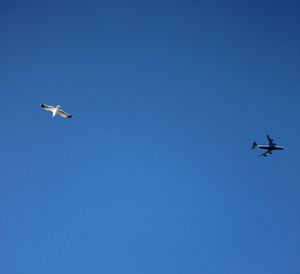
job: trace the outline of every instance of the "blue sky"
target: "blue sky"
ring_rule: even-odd
[[[300,145],[299,71],[300,67],[300,4],[293,1],[161,1],[59,1],[1,1],[0,88],[1,139],[0,204],[0,272],[7,274],[27,273],[36,274],[122,273],[223,274],[275,274],[300,272],[300,183],[299,165]],[[258,151],[250,151],[252,140],[265,144],[266,132],[287,149],[266,158],[257,158]],[[59,105],[75,116],[69,120],[54,118],[40,108],[39,103]]]

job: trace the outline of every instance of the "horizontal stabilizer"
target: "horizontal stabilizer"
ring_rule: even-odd
[[[254,141],[252,145],[251,149],[253,149],[257,147],[257,143]]]

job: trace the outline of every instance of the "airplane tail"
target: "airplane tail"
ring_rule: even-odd
[[[257,143],[254,141],[252,145],[251,149],[253,149],[257,147]]]

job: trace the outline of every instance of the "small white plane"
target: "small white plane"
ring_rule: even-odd
[[[72,118],[72,115],[67,113],[60,109],[60,105],[58,105],[55,107],[44,104],[40,104],[43,109],[47,111],[51,111],[52,113],[52,118],[54,118],[57,114],[64,118]]]
[[[256,145],[258,144],[254,141],[252,146],[251,149],[258,148],[268,150],[258,156],[262,156],[266,157],[268,153],[269,154],[272,154],[272,151],[275,150],[282,150],[285,148],[281,146],[277,146],[276,143],[273,142],[273,138],[272,140],[269,135],[266,135],[269,143],[269,145]]]

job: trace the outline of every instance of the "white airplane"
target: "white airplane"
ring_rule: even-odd
[[[285,148],[281,146],[277,146],[276,143],[273,142],[273,139],[270,138],[269,135],[266,135],[269,143],[269,145],[256,145],[258,144],[254,141],[252,146],[251,149],[258,148],[268,150],[258,156],[262,156],[266,157],[268,153],[269,154],[272,154],[272,151],[275,150],[282,150]]]
[[[60,109],[60,105],[58,105],[55,107],[43,104],[40,104],[43,109],[47,111],[51,111],[52,113],[52,118],[54,118],[57,114],[64,118],[72,118],[72,115],[64,112],[64,111]]]

